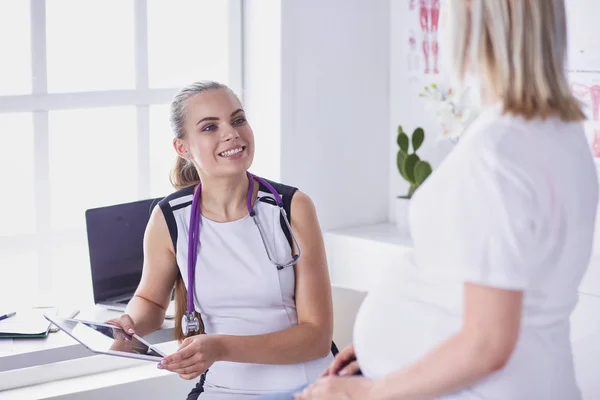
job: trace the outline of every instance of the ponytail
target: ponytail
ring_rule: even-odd
[[[200,182],[199,175],[193,163],[178,156],[171,171],[170,176],[170,181],[173,187],[177,190],[179,190],[189,186],[196,185]]]

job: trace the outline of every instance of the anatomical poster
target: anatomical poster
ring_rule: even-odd
[[[592,153],[596,158],[600,159],[600,73],[595,73],[579,72],[579,73],[569,73],[571,89],[573,93],[578,99],[584,103],[584,110],[588,118],[584,125]]]
[[[585,111],[588,118],[584,125],[592,153],[600,163],[600,27],[595,20],[600,13],[600,0],[570,0],[566,3],[567,7],[568,60],[567,69],[572,92],[585,106]]]
[[[407,41],[405,54],[407,70],[409,77],[420,77],[440,74],[440,42],[438,37],[441,0],[406,0],[408,10],[409,18],[407,18]]]

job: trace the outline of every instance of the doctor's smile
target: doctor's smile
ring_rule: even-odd
[[[243,152],[246,148],[246,146],[235,146],[237,147],[232,147],[222,152],[218,153],[220,157],[221,157],[234,160],[243,157],[242,151]]]

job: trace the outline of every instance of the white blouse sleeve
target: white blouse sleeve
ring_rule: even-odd
[[[535,192],[519,154],[500,154],[495,150],[487,148],[475,155],[469,163],[469,168],[460,179],[454,189],[455,200],[452,204],[454,217],[453,229],[455,234],[450,237],[453,249],[450,262],[455,263],[466,273],[465,281],[506,289],[521,290],[525,289],[536,266],[539,245],[536,236],[537,211]]]

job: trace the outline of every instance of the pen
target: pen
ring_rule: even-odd
[[[0,321],[1,321],[5,319],[9,318],[17,314],[15,313],[17,312],[12,312],[2,315],[0,315]]]

